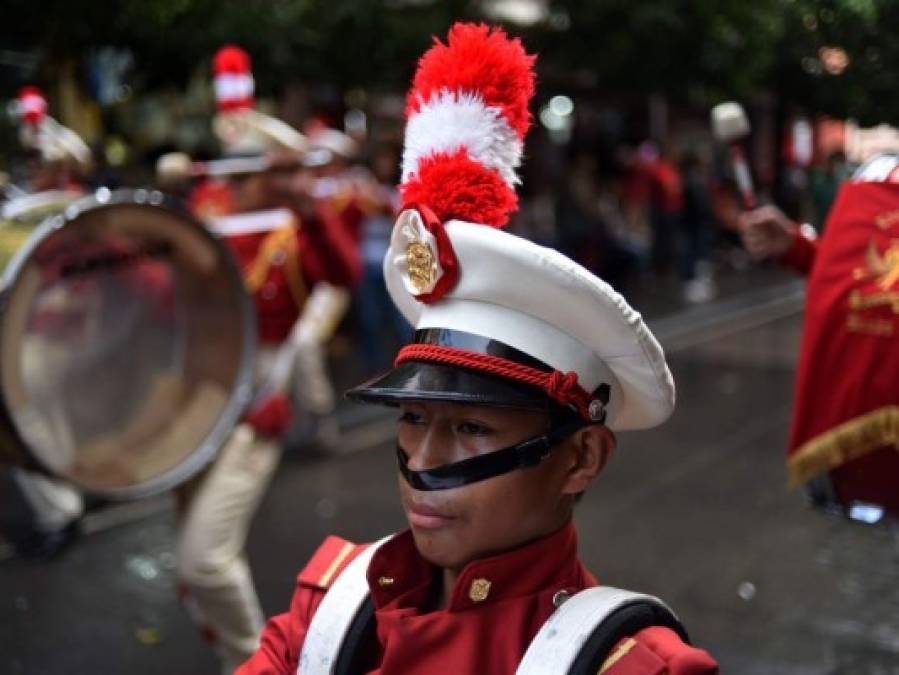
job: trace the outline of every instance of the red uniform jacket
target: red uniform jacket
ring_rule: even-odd
[[[270,231],[245,233],[228,236],[224,239],[233,252],[255,302],[260,341],[265,344],[278,344],[286,338],[299,315],[310,287],[321,280],[342,286],[352,286],[361,278],[361,264],[358,248],[341,222],[329,210],[322,208],[297,227],[287,227]]]
[[[899,192],[899,183],[844,183],[831,210],[822,239],[817,246],[799,237],[786,261],[810,270],[788,461],[791,483],[798,484],[830,470],[838,500],[844,504],[854,500],[873,502],[899,514],[899,453],[895,452],[899,434],[899,355]]]
[[[367,572],[377,622],[378,652],[371,665],[370,675],[432,675],[439,673],[513,675],[533,637],[554,610],[553,596],[562,589],[572,593],[596,585],[596,580],[578,561],[575,529],[571,522],[556,533],[514,551],[469,563],[459,576],[446,609],[424,612],[419,608],[426,605],[436,570],[418,555],[409,530],[386,542],[375,554]],[[237,671],[237,675],[294,675],[308,624],[332,581],[363,548],[329,536],[300,575],[289,612],[269,620],[258,652]],[[649,628],[619,643],[605,665],[604,675],[702,675],[718,673],[717,665],[706,652],[687,646],[669,628]],[[473,583],[483,590],[485,580],[490,583],[486,596],[471,592]]]
[[[340,219],[345,229],[357,244],[361,239],[361,225],[366,213],[365,206],[360,197],[351,186],[347,186],[334,195],[322,201],[328,210]]]

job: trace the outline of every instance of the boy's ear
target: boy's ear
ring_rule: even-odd
[[[572,451],[573,460],[569,469],[564,489],[564,494],[581,494],[604,469],[616,446],[616,442],[613,434],[606,426],[596,424],[584,428],[573,434],[569,442],[573,444]]]

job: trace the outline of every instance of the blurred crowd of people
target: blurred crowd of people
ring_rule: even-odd
[[[636,145],[618,145],[611,162],[602,160],[598,152],[575,150],[559,184],[542,186],[525,203],[513,225],[521,234],[566,253],[639,303],[640,293],[658,284],[679,288],[681,301],[688,304],[708,302],[718,295],[716,276],[744,270],[751,264],[742,247],[737,230],[738,198],[730,175],[707,147],[689,147],[675,150],[673,145],[648,140]],[[795,220],[811,223],[820,233],[822,229],[840,183],[852,174],[844,155],[836,151],[808,168],[787,165],[784,170],[784,208]]]

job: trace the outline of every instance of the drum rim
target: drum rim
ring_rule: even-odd
[[[63,189],[50,189],[34,193],[30,193],[5,201],[0,208],[2,218],[12,222],[27,222],[31,225],[34,221],[28,219],[28,211],[35,208],[43,209],[55,203],[64,204],[60,210],[64,210],[70,204],[85,198],[86,193],[75,189],[65,188]],[[57,213],[49,213],[34,224],[38,224]],[[20,207],[18,211],[9,212],[10,207],[16,205]]]
[[[0,386],[0,413],[10,421],[9,427],[28,459],[49,474],[70,482],[87,492],[106,498],[118,500],[140,499],[168,491],[193,477],[213,461],[238,423],[253,395],[253,369],[257,348],[257,334],[250,297],[244,290],[243,278],[232,255],[222,241],[197,219],[186,211],[174,198],[156,189],[128,188],[112,190],[102,188],[70,204],[60,213],[50,215],[39,224],[24,243],[11,257],[0,278],[0,294],[4,305],[22,269],[37,248],[55,232],[85,213],[119,205],[133,205],[164,209],[192,224],[199,234],[211,243],[222,255],[227,274],[238,293],[238,309],[241,319],[243,348],[236,374],[236,385],[230,393],[219,418],[194,452],[181,463],[150,480],[127,487],[99,488],[82,484],[66,476],[59,476],[50,470],[23,440],[21,432],[14,420],[4,392]]]

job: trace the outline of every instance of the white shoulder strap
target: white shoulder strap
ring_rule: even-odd
[[[567,673],[596,628],[617,610],[636,601],[656,604],[674,614],[662,601],[655,597],[607,586],[600,586],[583,590],[568,599],[549,617],[531,643],[516,671],[516,675],[544,675],[548,673]]]
[[[614,613],[626,605],[636,602],[655,604],[674,614],[667,605],[656,597],[607,586],[601,586],[583,590],[565,601],[544,624],[530,645],[516,671],[516,675],[544,675],[550,672],[568,672],[595,629]],[[369,595],[369,590],[366,573],[372,557],[378,548],[391,537],[387,537],[372,545],[350,563],[334,582],[324,597],[309,626],[298,663],[297,675],[333,675],[344,640],[358,612]]]
[[[369,590],[366,573],[372,557],[379,547],[394,535],[390,535],[371,545],[350,563],[329,588],[314,615],[307,631],[298,663],[297,675],[332,675],[343,643],[352,623],[369,594]]]

